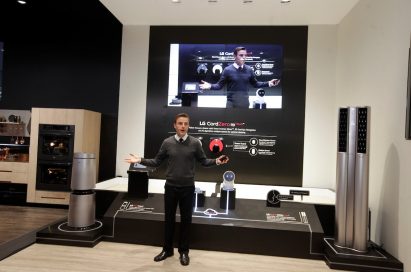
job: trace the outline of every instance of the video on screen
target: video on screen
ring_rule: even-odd
[[[170,53],[168,95],[168,107],[179,107],[183,106],[192,107],[228,108],[271,109],[282,109],[282,89],[283,49],[282,45],[268,44],[170,44]],[[238,47],[245,47],[246,51],[244,57],[245,63],[244,67],[233,66],[235,59],[234,50]],[[275,78],[274,84],[267,83]]]
[[[3,51],[4,53],[3,47],[4,43],[0,41],[0,99],[1,101],[2,93],[2,82],[3,80],[2,81],[3,67]]]

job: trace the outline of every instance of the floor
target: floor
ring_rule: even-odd
[[[34,207],[20,206],[16,206],[0,205],[0,245],[9,241],[17,238],[27,233],[38,229],[42,227],[58,220],[66,216],[68,212],[66,209],[57,209]]]
[[[181,266],[178,259],[178,254],[160,263],[153,262],[153,257],[160,252],[161,248],[141,245],[106,242],[101,242],[93,248],[66,246],[39,244],[35,243],[27,247],[8,257],[0,261],[0,272],[49,272],[53,271],[72,272],[97,271],[101,272],[108,271],[128,272],[139,271],[205,271],[209,272],[214,271],[258,272],[267,271],[298,271],[305,272],[338,271],[329,269],[323,260],[294,259],[290,258],[198,250],[190,250],[191,264],[187,267]],[[9,245],[17,246],[16,240],[21,244],[22,236],[27,243],[36,232],[44,226],[60,220],[67,215],[67,210],[46,208],[10,206],[0,205],[0,250],[5,254],[4,248]]]
[[[146,271],[187,271],[210,272],[214,271],[257,272],[278,271],[305,272],[338,271],[329,269],[323,260],[315,260],[297,259],[278,257],[197,250],[190,250],[191,263],[186,267],[181,266],[178,259],[178,255],[169,258],[162,262],[156,263],[153,258],[161,249],[157,247],[118,243],[101,242],[93,248],[63,246],[40,244],[35,244],[15,254],[0,262],[0,272],[7,272],[85,272],[110,272],[114,271],[123,272]]]
[[[57,221],[67,217],[67,209],[57,209],[34,207],[0,205],[0,260],[21,249],[35,242],[37,231],[52,224]]]

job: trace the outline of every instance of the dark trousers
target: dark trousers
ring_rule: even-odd
[[[242,99],[234,98],[227,98],[226,107],[227,108],[249,108],[249,103],[248,96],[244,96]]]
[[[178,249],[178,253],[189,253],[189,246],[190,228],[192,220],[193,203],[194,193],[194,186],[182,187],[174,187],[176,186],[165,185],[164,201],[165,211],[165,238],[164,243],[163,250],[169,252],[173,252],[173,245],[176,216],[176,210],[178,204],[180,211],[180,225]]]

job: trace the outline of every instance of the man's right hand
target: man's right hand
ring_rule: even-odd
[[[199,88],[202,90],[209,90],[211,88],[211,84],[203,80],[201,80],[202,84],[199,84]]]
[[[141,157],[138,157],[133,154],[130,154],[130,157],[125,159],[125,162],[130,163],[141,163]]]

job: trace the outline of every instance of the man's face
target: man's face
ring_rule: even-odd
[[[237,53],[236,57],[235,55],[235,63],[237,63],[237,65],[242,66],[244,65],[246,56],[247,55],[247,51],[245,50],[239,50]]]
[[[186,117],[179,117],[174,124],[174,127],[178,136],[181,137],[182,137],[186,134],[187,134],[189,126],[189,119]]]

